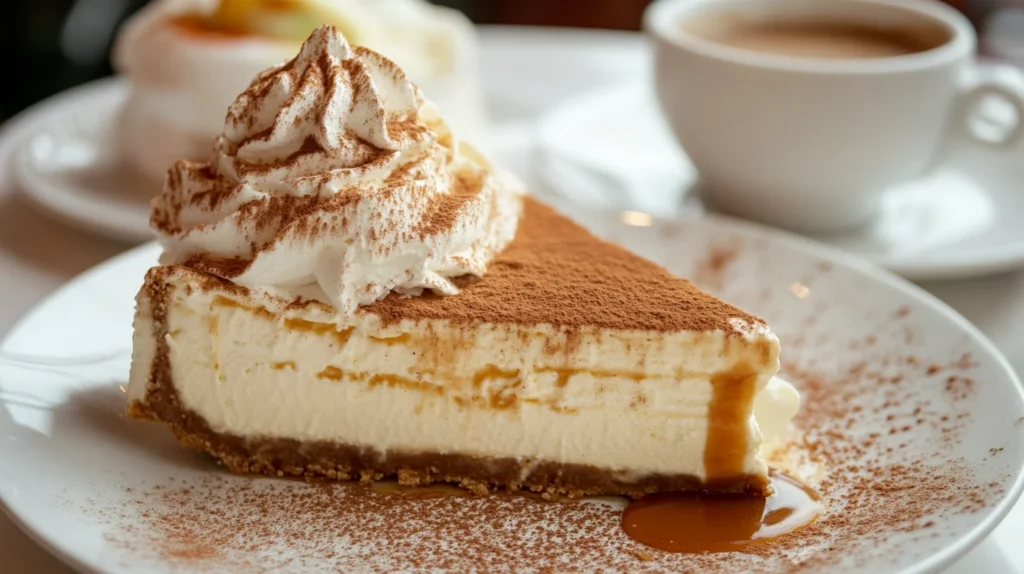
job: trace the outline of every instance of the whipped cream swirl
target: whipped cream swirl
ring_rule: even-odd
[[[350,46],[334,27],[324,26],[312,33],[295,59],[260,74],[229,108],[222,135],[217,138],[210,163],[180,161],[169,171],[162,195],[154,200],[151,223],[164,247],[163,263],[185,263],[249,287],[297,286],[318,283],[327,299],[346,313],[395,291],[416,296],[426,288],[445,294],[458,293],[450,278],[468,274],[483,275],[489,262],[514,238],[522,208],[522,188],[514,179],[496,170],[470,146],[458,142],[436,110],[397,66],[373,50]]]

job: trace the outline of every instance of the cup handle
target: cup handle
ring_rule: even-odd
[[[964,135],[970,140],[988,147],[998,149],[1005,149],[1017,147],[1024,138],[1024,71],[1008,64],[982,63],[973,66],[963,80],[962,91],[957,103],[957,109],[954,119]],[[1011,122],[1006,122],[980,117],[980,105],[986,99],[993,97],[1000,100],[1014,109],[1015,117]]]

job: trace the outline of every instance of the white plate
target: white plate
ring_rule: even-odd
[[[28,197],[42,207],[74,226],[118,240],[138,242],[150,239],[154,236],[148,228],[149,199],[159,190],[160,183],[149,181],[119,159],[112,127],[118,111],[127,94],[127,84],[117,77],[92,83],[69,90],[38,104],[16,119],[23,135],[11,159],[13,174]]]
[[[148,223],[150,197],[159,191],[160,183],[143,178],[118,158],[111,128],[129,87],[124,78],[111,78],[79,86],[38,103],[6,124],[0,140],[0,162],[11,161],[15,176],[28,197],[47,211],[85,231],[135,243],[153,238]],[[648,57],[639,33],[519,27],[487,26],[480,29],[481,69],[490,117],[499,124],[535,119],[543,110],[569,96],[602,83],[605,78],[632,79],[640,72],[636,64]]]
[[[334,489],[295,482],[229,476],[203,456],[181,450],[164,427],[124,420],[122,390],[127,374],[134,293],[158,251],[151,244],[129,252],[79,277],[31,312],[0,346],[0,499],[17,522],[48,548],[78,568],[106,572],[248,572],[263,568],[293,572],[394,570],[439,564],[464,571],[486,559],[491,568],[652,570],[793,570],[789,561],[832,560],[802,569],[817,572],[929,572],[945,566],[983,538],[1010,509],[1024,485],[1024,393],[1009,365],[974,327],[932,296],[872,266],[772,230],[719,218],[669,223],[650,220],[641,214],[596,212],[575,207],[574,216],[598,232],[667,265],[727,299],[765,316],[783,341],[785,370],[806,393],[802,435],[836,460],[827,465],[826,501],[831,513],[775,556],[688,557],[650,552],[626,539],[616,525],[620,505],[552,505],[515,497],[398,501],[346,487]]]
[[[892,188],[886,193],[880,217],[864,229],[846,234],[818,235],[813,238],[867,259],[914,280],[959,278],[1007,270],[1024,265],[1024,227],[1019,224],[1020,214],[1024,213],[1024,149],[996,155],[975,147],[960,146],[951,154],[952,160],[925,177]],[[699,184],[696,172],[663,121],[653,95],[643,82],[596,90],[577,97],[549,111],[541,121],[538,133],[538,165],[547,183],[566,196],[611,208],[637,209],[665,216],[685,211],[703,212],[696,188]]]

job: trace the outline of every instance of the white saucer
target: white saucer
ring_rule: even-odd
[[[140,242],[153,238],[148,226],[149,199],[159,191],[160,184],[143,177],[121,161],[117,154],[112,128],[117,113],[127,93],[127,84],[121,79],[109,79],[87,84],[59,94],[36,105],[16,118],[16,129],[21,138],[11,158],[13,173],[25,194],[41,207],[81,229],[123,241]]]
[[[818,235],[813,238],[862,257],[914,280],[968,277],[1024,266],[1024,226],[1019,223],[1024,210],[1024,148],[1000,156],[964,146],[951,155],[955,159],[928,176],[888,190],[879,218],[862,230],[839,235]],[[634,209],[668,217],[682,211],[704,211],[694,190],[699,183],[696,171],[680,149],[662,118],[653,94],[643,83],[596,90],[565,102],[547,114],[539,124],[537,166],[545,183],[566,197],[609,208]]]

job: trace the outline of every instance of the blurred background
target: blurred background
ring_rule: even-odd
[[[18,81],[7,81],[0,93],[0,122],[35,102],[69,87],[111,74],[108,54],[112,40],[119,25],[132,13],[145,4],[147,0],[7,0],[0,10],[0,40],[5,54],[15,54],[8,77]],[[641,12],[649,0],[442,0],[436,2],[463,10],[475,23],[487,24],[587,27],[617,29],[639,29]],[[982,54],[1024,62],[1024,0],[944,0],[965,13],[975,25],[981,37]]]

